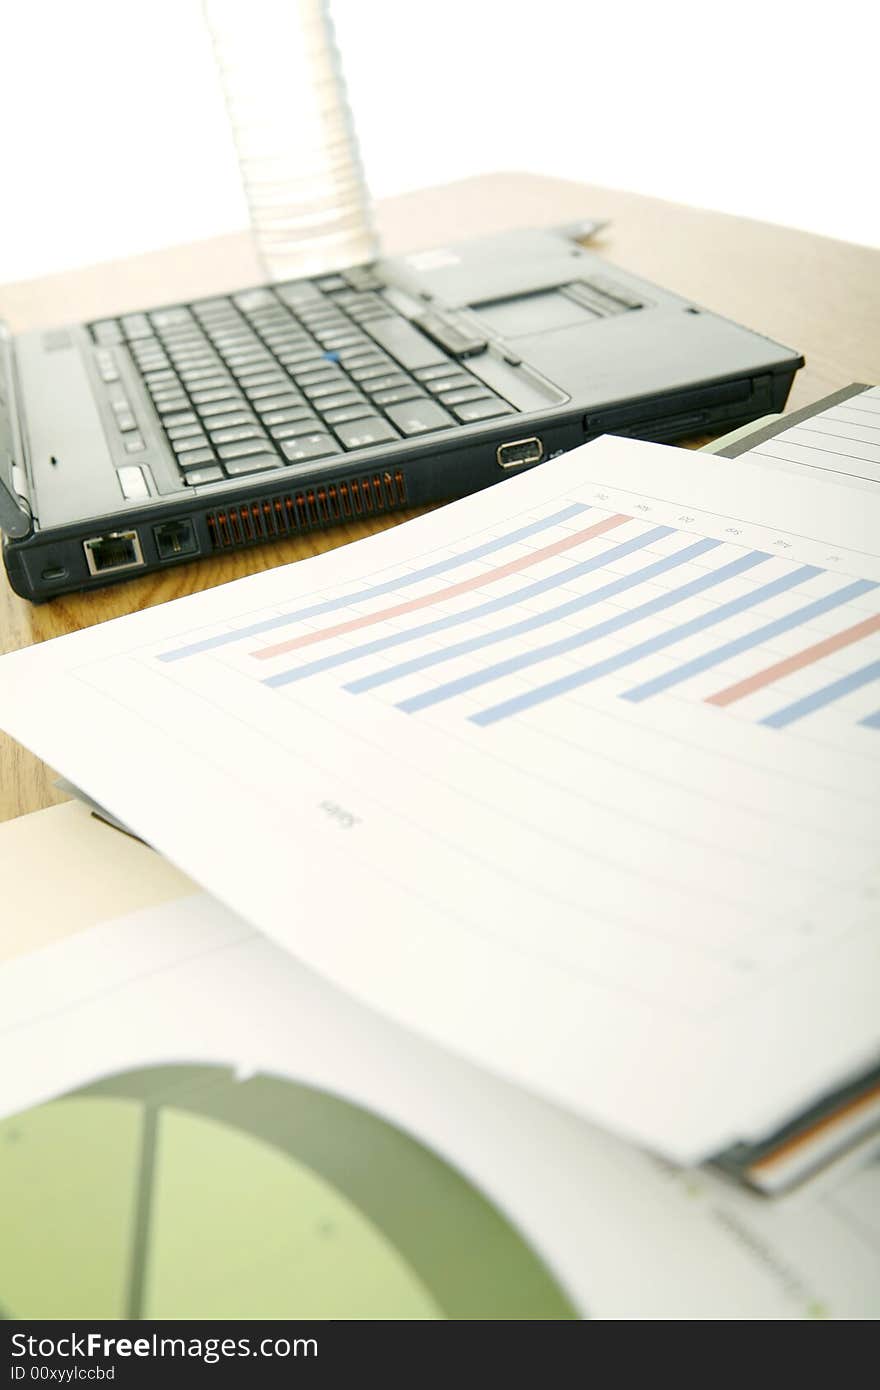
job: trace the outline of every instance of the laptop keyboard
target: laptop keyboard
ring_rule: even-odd
[[[513,413],[514,407],[496,395],[441,346],[443,326],[430,338],[387,304],[367,269],[289,283],[90,324],[102,378],[110,385],[111,401],[127,452],[136,456],[145,446],[134,412],[120,387],[114,348],[127,346],[156,409],[185,485],[205,484],[273,468],[302,464]]]

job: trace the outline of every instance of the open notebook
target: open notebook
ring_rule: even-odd
[[[606,437],[485,492],[361,543],[32,648],[0,661],[0,722],[243,918],[365,1004],[500,1075],[683,1162],[760,1140],[878,1055],[880,947],[876,832],[880,777],[880,497],[817,471],[772,469],[759,457],[730,460]]]

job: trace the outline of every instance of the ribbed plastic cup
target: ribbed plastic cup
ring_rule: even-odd
[[[327,0],[203,0],[234,136],[257,249],[268,279],[278,281],[318,274],[373,259],[379,248]]]

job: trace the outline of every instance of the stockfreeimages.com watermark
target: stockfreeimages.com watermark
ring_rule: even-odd
[[[98,1331],[80,1334],[72,1333],[56,1338],[14,1333],[11,1339],[11,1377],[14,1381],[27,1379],[66,1382],[83,1379],[115,1379],[116,1364],[105,1367],[98,1365],[57,1368],[32,1363],[59,1358],[115,1361],[121,1358],[199,1360],[206,1364],[215,1364],[223,1360],[257,1358],[318,1357],[318,1344],[315,1338],[263,1338],[257,1341],[247,1338],[164,1337],[155,1333],[141,1337],[108,1337]]]

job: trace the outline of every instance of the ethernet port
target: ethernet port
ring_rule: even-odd
[[[139,567],[145,563],[137,530],[125,530],[91,538],[83,542],[84,551],[89,573],[94,576]]]
[[[170,560],[180,558],[198,553],[199,547],[193,524],[189,519],[173,519],[153,528],[153,532],[159,560]]]

